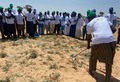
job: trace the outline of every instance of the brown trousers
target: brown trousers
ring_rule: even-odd
[[[115,54],[116,42],[112,42],[110,43],[105,43],[101,44],[93,45],[91,51],[91,55],[90,59],[89,68],[91,71],[95,71],[96,69],[97,60],[100,60],[98,61],[102,62],[106,64],[106,78],[105,82],[110,82],[111,75],[112,71],[112,67],[113,61]]]

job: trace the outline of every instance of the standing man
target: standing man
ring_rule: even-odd
[[[92,72],[96,71],[97,60],[99,60],[99,62],[101,62],[105,63],[106,67],[106,75],[105,82],[110,82],[112,70],[113,61],[115,54],[115,52],[116,42],[111,29],[110,26],[111,25],[113,25],[106,19],[108,18],[103,17],[99,17],[95,18],[96,16],[95,12],[90,12],[88,16],[87,17],[90,22],[87,25],[87,34],[88,48],[87,46],[88,50],[90,48],[91,34],[92,33],[93,33],[93,37],[91,49],[91,53],[89,65],[89,69],[87,69],[87,70],[90,75],[94,75],[94,73]]]
[[[33,24],[35,33],[37,33],[37,25],[38,21],[37,23],[38,17],[38,15],[36,13],[36,9],[34,9],[33,12],[34,16],[33,20]]]
[[[0,6],[0,30],[2,35],[2,39],[5,39],[4,35],[4,31],[3,27],[5,22],[4,23],[5,17],[5,16],[3,12],[3,7]]]
[[[44,34],[44,28],[43,30],[44,24],[44,17],[42,16],[42,12],[39,12],[38,21],[38,33],[42,35]]]
[[[51,16],[50,15],[50,11],[48,9],[47,14],[48,21],[47,19],[48,23],[48,30],[50,33],[50,20]]]
[[[120,38],[120,20],[119,18],[119,22],[118,33],[117,44],[119,44]]]
[[[20,37],[22,35],[24,38],[25,36],[24,32],[25,26],[25,22],[24,17],[22,13],[22,8],[18,8],[18,14],[16,16],[16,21],[17,25],[16,23],[18,33],[18,37]],[[22,33],[22,34],[21,35],[21,33]]]
[[[76,30],[75,37],[79,39],[80,39],[81,35],[81,28],[83,24],[83,19],[81,17],[81,13],[78,13],[77,23],[76,26]]]
[[[116,16],[113,12],[114,10],[112,6],[110,9],[109,7],[109,14],[106,15],[106,17],[114,26],[115,28],[116,26],[117,21],[116,23],[117,16],[116,18]]]
[[[63,34],[64,34],[65,25],[66,17],[66,15],[64,11],[63,16],[60,21],[61,25],[60,33]]]
[[[60,31],[60,18],[58,10],[56,13],[55,20],[55,28],[54,32],[56,35],[56,30],[58,35]]]
[[[83,32],[83,41],[85,38],[85,34],[86,36],[86,41],[87,39],[87,32],[86,27],[88,23],[89,22],[87,17],[90,11],[91,10],[87,10],[87,16],[84,17],[84,21]]]
[[[33,25],[34,13],[33,15],[32,10],[29,6],[28,11],[29,12],[25,14],[26,20],[26,31],[29,35],[30,37],[34,37],[34,29]]]
[[[8,13],[6,14],[7,22],[7,37],[8,39],[11,38],[12,33],[14,36],[14,38],[16,38],[16,34],[15,21],[15,16],[12,12],[11,8],[8,8]]]
[[[50,34],[53,34],[54,33],[55,25],[55,15],[54,17],[55,13],[53,12],[52,11],[52,15],[50,19]]]
[[[47,15],[47,12],[45,12],[44,15],[44,33],[46,29],[46,34],[48,34],[48,21],[49,19]]]
[[[11,9],[12,14],[15,14],[16,13],[14,9],[13,8],[13,4],[10,4],[9,6]]]

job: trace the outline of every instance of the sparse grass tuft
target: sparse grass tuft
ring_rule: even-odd
[[[4,58],[8,56],[7,53],[3,52],[1,52],[0,55],[1,58]]]
[[[49,54],[54,54],[54,51],[48,51]]]
[[[12,65],[10,62],[6,61],[6,65],[2,67],[3,71],[7,73],[9,70],[9,69]]]
[[[52,65],[51,64],[49,69],[58,69],[58,66],[55,64]]]
[[[52,57],[48,56],[47,55],[47,60],[52,61],[53,61]]]
[[[37,58],[38,54],[36,50],[33,50],[30,55],[29,58],[32,59]]]

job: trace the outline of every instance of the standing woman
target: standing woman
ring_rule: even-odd
[[[8,8],[8,13],[6,14],[7,22],[7,37],[8,39],[12,37],[10,37],[13,33],[14,37],[15,38],[16,38],[16,34],[15,21],[15,15],[13,13],[12,15],[11,8]]]
[[[76,38],[80,39],[81,35],[81,28],[83,24],[83,19],[81,17],[81,13],[78,14],[78,15],[76,27],[76,31],[75,36]]]
[[[25,14],[26,20],[26,31],[29,35],[30,37],[34,37],[34,29],[33,24],[34,14],[30,12],[33,10],[29,7],[28,9],[28,13]]]
[[[25,35],[24,36],[25,23],[24,17],[22,13],[22,8],[18,8],[18,14],[16,16],[16,21],[17,25],[16,23],[18,33],[18,37],[21,36],[21,31],[22,33],[23,38]]]
[[[38,30],[39,34],[42,34],[43,36],[44,32],[44,27],[43,29],[44,25],[44,17],[42,16],[42,12],[39,12],[38,23]]]
[[[76,20],[77,20],[76,16],[76,12],[72,12],[71,17],[69,21],[71,25],[70,30],[70,35],[71,37],[75,37],[76,27]]]
[[[34,29],[35,33],[37,33],[37,25],[38,15],[36,13],[36,9],[33,10],[34,17],[33,21]]]

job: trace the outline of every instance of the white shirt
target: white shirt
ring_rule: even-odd
[[[88,18],[87,19],[85,15],[84,20],[84,26],[88,24],[89,23]]]
[[[55,20],[55,24],[60,24],[60,16],[58,15],[56,15]]]
[[[93,37],[92,44],[98,44],[105,43],[109,43],[115,41],[115,39],[111,30],[110,25],[112,25],[112,24],[107,18],[103,17],[98,17],[96,18],[95,18],[87,24],[87,34],[89,34],[93,33]]]
[[[74,21],[78,19],[75,17],[71,17],[70,19],[71,25],[75,25],[77,23]]]
[[[61,26],[65,26],[66,20],[66,18],[62,17],[61,20]]]
[[[113,21],[117,19],[116,15],[114,14],[110,14],[110,13],[105,16],[113,25]]]
[[[81,18],[79,18],[76,25],[76,29],[79,30],[80,30],[82,25],[83,25],[83,19]]]
[[[22,25],[24,24],[23,19],[24,21],[24,17],[22,13],[18,14],[16,14],[16,18],[17,24]]]
[[[35,14],[33,20],[33,24],[36,24],[37,19],[38,21],[38,16],[39,15]]]
[[[0,16],[4,17],[2,18],[2,22],[5,23],[5,13],[0,13]]]
[[[32,13],[26,13],[25,16],[27,21],[32,22],[34,17],[34,14]]]
[[[48,19],[50,19],[52,17],[49,15],[47,15]],[[48,20],[48,23],[50,23],[50,20]]]
[[[44,19],[44,17],[40,17],[39,15],[38,19],[38,23],[43,24],[45,23],[42,21],[40,21]]]
[[[55,24],[55,20],[50,20],[50,25],[51,24]],[[51,18],[49,19],[54,19],[56,17],[51,16]]]
[[[16,13],[14,9],[11,10],[12,14],[15,14]]]
[[[15,22],[14,23],[15,19],[16,18],[10,18],[8,19],[7,17],[7,24],[14,24]],[[6,16],[11,16],[11,14],[9,13],[7,13]]]
[[[50,21],[46,20],[44,22],[45,25],[48,25],[48,22]],[[46,19],[48,19],[48,16],[46,15],[43,17]]]

